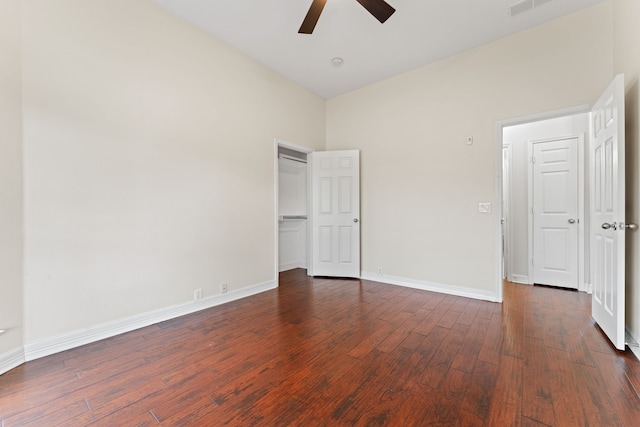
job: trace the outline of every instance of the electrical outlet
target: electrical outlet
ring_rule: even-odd
[[[479,202],[478,205],[478,212],[481,213],[491,213],[491,203],[489,202]]]
[[[194,301],[201,300],[203,296],[202,295],[202,288],[199,288],[194,290]]]
[[[228,288],[227,287],[227,283],[221,283],[220,288],[222,294],[227,293]]]
[[[379,267],[377,273],[380,277],[381,276],[383,275],[383,271],[381,267]]]

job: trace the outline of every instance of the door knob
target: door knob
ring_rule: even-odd
[[[570,224],[574,224],[576,221],[576,220],[572,218],[568,220],[569,225]]]
[[[356,218],[354,218],[353,221],[355,223],[357,223],[359,220]]]
[[[617,225],[614,221],[614,223],[603,223],[601,226],[602,229],[608,229],[613,228],[611,229],[615,230],[617,229]]]
[[[625,228],[626,228],[630,230],[637,230],[638,228],[638,226],[636,224],[632,223],[627,223],[626,225],[625,223]]]

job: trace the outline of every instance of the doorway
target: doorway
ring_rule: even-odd
[[[360,195],[359,150],[317,151],[276,140],[274,142],[274,151],[275,261],[274,275],[277,284],[279,272],[297,268],[306,268],[309,275],[335,277],[360,277]]]
[[[583,216],[583,229],[588,230],[588,234],[583,232],[582,259],[586,260],[583,253],[590,252],[588,269],[583,262],[583,289],[591,281],[588,292],[592,293],[592,317],[618,350],[625,350],[625,231],[637,229],[637,225],[625,223],[625,106],[624,75],[620,74],[615,76],[593,107],[578,107],[574,113],[576,117],[585,113],[589,124],[585,139],[588,148],[586,152],[587,162],[583,157],[580,163],[589,178],[589,183],[581,185],[589,199],[582,202],[589,207],[589,216]],[[520,123],[533,123],[534,119],[498,123],[497,169],[498,181],[497,191],[499,200],[503,198],[502,146],[508,129]],[[496,242],[498,254],[502,254],[502,226],[498,225]],[[497,281],[498,301],[503,302],[502,280]],[[548,113],[542,116],[566,117],[570,113],[566,112]],[[500,255],[496,266],[501,271],[503,259]]]
[[[589,127],[589,105],[562,111],[516,120],[499,125],[501,174],[499,185],[502,212],[501,221],[500,250],[504,249],[500,275],[515,283],[536,284],[535,265],[544,265],[545,260],[553,260],[557,257],[567,255],[545,251],[535,244],[534,221],[533,150],[536,143],[540,144],[545,141],[572,139],[578,143],[578,185],[576,199],[578,205],[576,215],[565,220],[573,219],[579,240],[575,248],[577,263],[577,278],[570,287],[588,292],[588,267],[585,257],[587,243],[585,236],[589,224],[584,212],[585,166],[584,147]],[[553,280],[550,285],[567,287],[567,283]],[[502,287],[500,283],[499,288],[499,300],[502,300]],[[556,262],[549,265],[552,270],[560,264]],[[558,236],[562,233],[547,233],[551,236]],[[551,249],[557,248],[551,244]]]
[[[308,243],[309,239],[308,224],[309,186],[308,179],[307,156],[313,150],[276,140],[274,144],[275,161],[274,174],[275,202],[275,228],[276,232],[275,241],[275,277],[277,282],[280,272],[298,268],[308,269]]]

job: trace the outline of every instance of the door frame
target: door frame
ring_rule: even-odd
[[[512,185],[513,143],[509,142],[505,142],[502,147],[503,151],[502,159],[503,163],[501,168],[503,174],[502,183],[503,194],[500,200],[502,209],[500,220],[503,228],[502,233],[503,245],[502,243],[503,252],[501,255],[503,258],[503,265],[501,271],[502,277],[510,281],[513,280],[511,272],[513,262],[512,258],[513,238],[513,231],[511,225],[511,213],[512,209],[511,205],[512,199],[511,197]],[[507,199],[505,200],[504,188],[507,187]],[[507,163],[504,165],[505,153],[505,149]]]
[[[585,161],[585,134],[572,135],[532,140],[527,141],[527,155],[530,160],[533,155],[533,145],[536,143],[542,143],[577,138],[578,159],[577,161],[578,173],[578,266],[577,291],[587,292],[588,290],[584,280],[585,272],[585,225],[587,222],[585,219]],[[534,224],[532,212],[533,207],[533,183],[534,177],[533,162],[527,160],[528,170],[528,276],[530,285],[534,285],[534,270],[533,266],[534,254]]]
[[[279,286],[279,175],[278,148],[281,147],[307,154],[308,154],[314,151],[313,149],[303,146],[292,144],[279,139],[275,138],[273,143],[274,181],[274,214],[273,218],[274,222],[274,279],[276,287]],[[309,215],[309,191],[307,191],[307,211]],[[307,247],[307,266],[308,264],[309,249]],[[307,180],[307,186],[311,185],[308,178]],[[309,239],[307,239],[307,246],[310,244]],[[307,174],[309,174],[309,170],[307,170]],[[307,235],[309,232],[307,229]]]
[[[590,112],[594,104],[584,104],[577,106],[570,107],[524,116],[515,117],[496,121],[495,169],[496,177],[496,186],[495,190],[499,203],[496,203],[498,211],[494,218],[496,227],[495,228],[496,232],[494,237],[496,258],[495,270],[496,284],[495,282],[496,296],[496,302],[503,303],[503,281],[502,277],[503,265],[502,235],[503,231],[503,226],[500,221],[503,215],[502,208],[503,169],[502,160],[503,134],[504,128],[517,125],[584,113]]]

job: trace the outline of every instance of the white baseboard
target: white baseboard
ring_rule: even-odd
[[[287,263],[279,265],[279,272],[287,271],[292,269],[301,268],[306,269],[307,267],[306,262],[304,261],[295,261],[293,262]]]
[[[636,357],[639,361],[640,359],[640,347],[637,346],[640,344],[640,339],[631,331],[627,328],[625,330],[626,334],[625,335],[625,339],[629,348]]]
[[[26,362],[23,348],[20,347],[0,355],[0,375]]]
[[[582,292],[584,292],[588,294],[592,294],[592,285],[588,283],[582,283],[578,290]]]
[[[276,288],[276,283],[274,280],[251,286],[224,294],[207,297],[200,300],[149,312],[115,321],[53,337],[25,344],[24,355],[24,360],[29,361],[67,350],[161,322],[250,296]]]
[[[511,274],[511,279],[510,281],[514,283],[525,284],[529,284],[529,280],[528,276],[523,275],[519,275],[513,274],[512,276]]]
[[[439,283],[392,276],[375,274],[370,272],[361,272],[361,279],[385,283],[388,284],[402,286],[417,289],[441,293],[494,302],[498,301],[497,295],[493,292],[485,291],[474,289]]]

